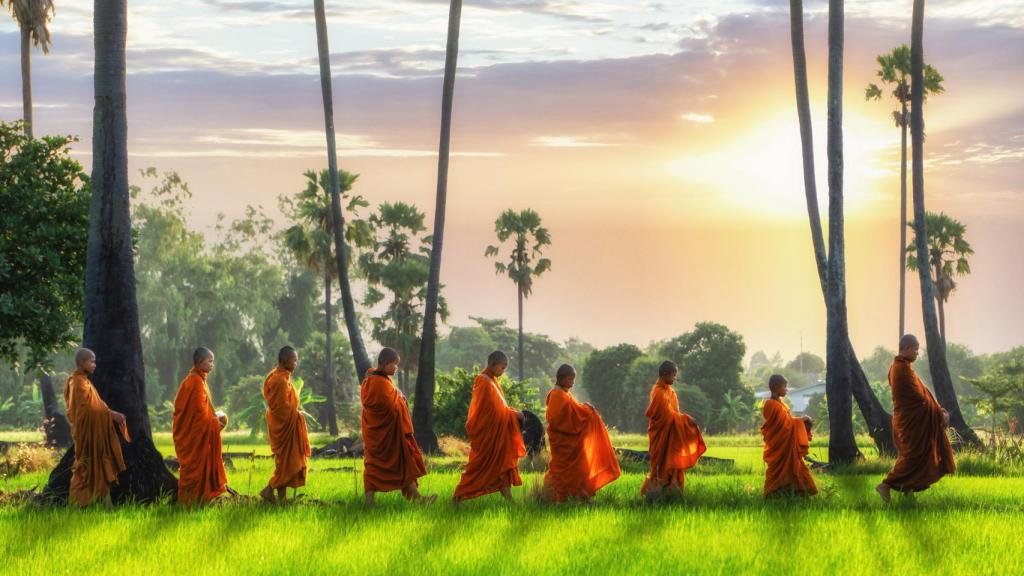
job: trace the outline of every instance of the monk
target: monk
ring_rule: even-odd
[[[914,371],[912,364],[918,357],[920,345],[916,337],[908,334],[902,337],[899,344],[899,352],[890,368],[889,379],[893,403],[893,430],[898,456],[893,468],[882,482],[876,486],[876,490],[884,502],[890,502],[892,489],[908,494],[926,489],[938,481],[942,476],[953,473],[955,469],[954,455],[946,431],[949,421],[949,413],[939,405]]]
[[[102,500],[107,507],[111,507],[110,488],[116,481],[118,474],[126,469],[118,435],[119,431],[125,441],[129,441],[124,414],[110,409],[101,398],[89,379],[96,367],[96,355],[88,348],[81,348],[75,353],[76,369],[69,377],[64,392],[67,409],[67,416],[71,426],[74,455],[69,493],[69,500],[78,506],[85,507],[97,500]]]
[[[543,494],[546,498],[558,502],[574,498],[588,503],[599,489],[617,479],[622,474],[606,428],[597,410],[590,403],[580,404],[570,392],[576,378],[576,371],[571,365],[563,364],[557,369],[555,387],[547,394],[546,409],[547,431],[551,456],[544,482]]]
[[[400,490],[403,496],[410,501],[430,504],[436,500],[436,495],[422,496],[418,488],[418,478],[425,476],[427,472],[423,457],[414,436],[414,431],[405,395],[393,384],[392,377],[397,373],[401,360],[397,351],[385,346],[378,355],[377,367],[368,371],[361,385],[361,429],[364,446],[364,493],[366,506],[373,506],[376,493]]]
[[[286,346],[279,350],[277,366],[266,377],[263,387],[263,394],[267,407],[266,415],[268,439],[275,459],[275,470],[266,487],[259,494],[266,502],[285,501],[287,496],[287,488],[298,488],[305,485],[307,470],[306,462],[311,454],[305,419],[300,410],[298,395],[291,381],[291,376],[298,363],[298,355],[294,348]]]
[[[680,411],[677,396],[672,386],[677,378],[678,368],[674,362],[666,361],[659,366],[659,378],[651,389],[649,406],[646,412],[648,420],[649,452],[651,471],[641,486],[641,494],[650,500],[666,495],[680,494],[684,487],[684,472],[695,465],[700,456],[707,450],[699,428],[691,416]]]
[[[174,402],[172,429],[175,451],[180,463],[177,501],[182,504],[197,504],[211,501],[225,492],[227,480],[222,459],[221,431],[227,425],[227,415],[215,412],[207,383],[207,377],[214,367],[214,353],[207,348],[201,347],[194,351],[192,369],[181,383]]]
[[[508,406],[497,379],[504,374],[509,362],[508,356],[502,351],[495,351],[489,355],[486,368],[475,379],[466,426],[471,446],[468,462],[453,495],[453,502],[456,506],[463,501],[499,491],[506,501],[512,501],[511,487],[523,485],[518,470],[518,460],[527,454],[519,428],[524,420],[523,413]]]
[[[769,387],[772,397],[766,401],[763,408],[764,423],[761,428],[764,445],[763,459],[767,465],[765,482],[763,495],[767,497],[783,490],[789,490],[796,494],[807,495],[818,494],[812,474],[802,459],[809,453],[809,442],[812,437],[810,430],[813,420],[808,416],[795,417],[791,415],[789,408],[783,401],[788,392],[788,381],[783,375],[775,374],[769,378]]]

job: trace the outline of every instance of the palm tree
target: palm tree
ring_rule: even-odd
[[[934,285],[938,305],[940,334],[944,344],[948,342],[946,335],[944,306],[957,286],[953,276],[963,277],[971,273],[968,257],[975,253],[964,237],[966,230],[965,225],[941,212],[937,214],[927,211],[925,221],[929,259],[929,265],[934,274],[931,280]],[[905,249],[908,255],[906,268],[911,271],[917,271],[916,246],[912,244]],[[912,222],[907,226],[914,229],[916,224]]]
[[[944,341],[936,317],[934,288],[929,266],[918,266],[919,281],[930,372],[937,401],[948,411],[950,424],[967,444],[978,447],[982,445],[976,434],[967,424],[963,418],[949,372]],[[913,90],[911,96],[912,182],[913,191],[916,262],[920,263],[929,262],[928,236],[925,227],[927,223],[924,192],[924,131],[923,109],[924,91]],[[911,52],[911,86],[920,86],[924,84],[923,33],[924,17],[924,0],[914,0],[913,7]]]
[[[31,73],[31,44],[42,47],[44,54],[48,53],[51,42],[48,24],[56,11],[52,0],[6,0],[12,15],[19,25],[21,36],[21,64],[24,130],[27,136],[33,137],[33,115]],[[5,0],[0,0],[0,7],[4,4]]]
[[[900,253],[899,338],[905,334],[905,309],[906,253],[907,194],[907,135],[910,119],[908,110],[911,92],[910,76],[911,72],[910,49],[904,44],[893,49],[891,53],[877,56],[879,67],[877,74],[884,87],[892,86],[892,96],[896,101],[899,109],[892,112],[895,126],[901,129],[901,159],[900,172],[901,194],[900,237]],[[943,78],[935,68],[927,64],[925,68],[924,99],[930,94],[941,94],[944,90],[942,84]],[[882,88],[872,82],[865,90],[865,99],[870,100],[880,100],[884,94]]]
[[[541,226],[541,218],[533,209],[525,209],[518,213],[508,208],[498,218],[495,223],[495,229],[499,243],[503,243],[511,237],[513,241],[507,264],[499,260],[495,264],[496,274],[506,274],[517,285],[518,306],[518,378],[525,378],[524,366],[523,321],[523,302],[532,292],[533,279],[551,268],[551,261],[546,258],[539,258],[544,247],[552,244],[548,230]],[[499,256],[499,247],[492,245],[486,248],[485,257]]]
[[[440,296],[440,272],[444,232],[447,185],[455,77],[456,79],[462,0],[451,0],[448,21],[445,68],[443,83],[436,200],[428,282],[424,314],[423,331],[415,390],[413,417],[415,436],[420,448],[430,453],[436,453],[438,449],[437,437],[433,429],[433,401],[435,389],[435,352],[437,336],[437,319]]]
[[[791,32],[797,107],[801,138],[805,193],[814,255],[823,296],[827,309],[830,304],[828,296],[828,261],[820,218],[814,169],[814,158],[803,28],[802,0],[791,0]],[[869,431],[880,454],[895,455],[896,451],[892,433],[892,417],[885,409],[870,386],[847,335],[846,347],[853,395],[869,427]]]
[[[341,204],[333,108],[333,93],[326,19],[324,5],[324,0],[314,0],[314,6],[326,134],[328,159],[329,181],[335,250],[343,310],[357,376],[361,377],[372,367],[363,341],[355,309],[349,274],[349,257],[343,232],[345,225]]]
[[[115,503],[125,501],[150,502],[176,492],[177,481],[164,465],[163,458],[154,446],[146,403],[142,348],[136,296],[127,168],[126,62],[127,0],[96,0],[94,4],[94,41],[95,49],[92,195],[90,213],[90,226],[87,245],[83,344],[95,352],[99,361],[92,380],[101,396],[112,408],[125,414],[131,442],[122,446],[127,471],[120,475],[111,495]],[[58,500],[66,499],[71,474],[72,446],[51,474],[43,497]]]
[[[332,282],[338,278],[337,262],[331,256],[332,231],[331,197],[329,191],[329,173],[325,169],[318,174],[312,170],[305,172],[306,186],[294,199],[284,197],[280,198],[282,212],[296,223],[283,232],[284,244],[299,262],[315,273],[323,275],[324,281],[325,337],[326,341],[324,377],[325,402],[323,415],[326,419],[329,432],[332,436],[337,436],[338,432],[336,411],[334,403],[334,380],[332,336],[333,328],[332,295]],[[346,202],[346,212],[355,213],[359,208],[368,206],[368,202],[360,195],[349,196],[344,193],[350,192],[359,175],[340,170],[339,176],[341,190]],[[354,219],[346,226],[346,239],[358,246],[370,245],[369,231],[365,221]]]

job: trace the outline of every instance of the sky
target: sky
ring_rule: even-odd
[[[537,280],[525,308],[525,328],[561,341],[574,336],[602,347],[628,341],[641,346],[684,333],[703,320],[722,323],[744,335],[748,350],[795,356],[801,349],[824,355],[825,312],[813,260],[804,196],[789,35],[789,3],[781,0],[603,1],[577,0],[477,0],[464,2],[455,106],[442,280],[452,313],[449,325],[468,325],[470,315],[516,319],[516,291],[510,280],[497,276],[483,249],[494,241],[494,220],[503,209],[535,208],[550,231],[552,270]],[[303,189],[303,170],[327,166],[312,3],[283,0],[130,1],[127,65],[130,169],[176,170],[193,189],[190,223],[210,235],[218,213],[240,218],[247,204],[260,204],[278,218],[276,198]],[[926,9],[925,58],[943,74],[946,91],[926,103],[926,207],[962,220],[976,254],[946,308],[948,339],[983,353],[1024,345],[1024,98],[1024,2],[931,0]],[[374,203],[401,200],[417,204],[432,222],[448,2],[441,0],[327,1],[341,168],[361,174],[356,190]],[[846,1],[844,96],[845,201],[849,322],[854,346],[865,355],[878,344],[893,348],[898,335],[899,132],[891,120],[892,100],[865,102],[864,87],[875,80],[876,56],[910,40],[911,1]],[[92,106],[92,1],[58,1],[50,54],[32,53],[36,133],[79,135],[74,154],[89,170]],[[807,0],[805,25],[820,204],[826,215],[825,126],[827,3]],[[0,18],[0,120],[20,119],[21,103],[17,28]],[[922,333],[919,285],[914,274],[908,276],[908,330]]]

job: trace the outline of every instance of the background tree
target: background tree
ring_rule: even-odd
[[[517,351],[518,359],[518,376],[523,379],[525,374],[524,365],[525,350],[523,343],[523,301],[531,295],[534,278],[538,277],[551,268],[551,260],[541,257],[544,247],[551,244],[549,232],[542,225],[540,216],[533,209],[525,209],[519,212],[507,208],[498,218],[495,223],[495,230],[499,244],[488,246],[485,251],[485,257],[494,257],[499,255],[499,246],[511,238],[512,244],[506,263],[500,259],[495,262],[496,273],[506,275],[517,285],[518,311],[518,327],[519,335]]]
[[[438,453],[437,437],[433,429],[434,394],[435,388],[435,353],[437,334],[437,320],[441,288],[440,276],[447,194],[449,158],[455,81],[456,77],[462,4],[462,0],[451,0],[449,9],[445,65],[442,89],[441,116],[436,197],[428,282],[424,314],[423,331],[415,391],[415,400],[413,408],[413,421],[417,442],[422,450],[428,453]]]
[[[936,399],[950,414],[950,424],[967,444],[979,446],[980,440],[964,419],[952,383],[946,359],[944,340],[940,332],[935,309],[935,290],[928,267],[918,266],[923,318],[927,345],[929,366]],[[912,178],[914,209],[914,221],[916,262],[929,262],[929,246],[927,238],[924,181],[924,132],[923,107],[924,91],[913,90],[911,96]],[[923,29],[924,23],[924,0],[914,0],[913,7],[911,52],[912,85],[924,85]]]
[[[324,339],[324,358],[325,366],[321,372],[324,377],[323,387],[325,399],[323,416],[330,434],[336,437],[338,433],[333,374],[333,337],[332,284],[339,277],[336,259],[331,256],[331,245],[333,240],[332,207],[333,200],[330,191],[330,174],[327,169],[317,173],[311,170],[304,172],[307,186],[294,197],[279,196],[279,209],[293,224],[282,233],[282,239],[285,246],[299,264],[323,278]],[[345,250],[351,245],[358,247],[369,247],[372,243],[372,233],[367,222],[358,218],[358,210],[370,204],[359,194],[349,194],[358,178],[357,174],[341,171],[338,175],[341,198],[345,204],[344,210],[352,215],[345,227]]]
[[[164,465],[163,458],[153,444],[147,410],[142,348],[135,287],[127,162],[126,63],[127,0],[109,0],[95,3],[93,20],[95,46],[92,191],[85,277],[84,345],[95,352],[99,361],[92,380],[101,396],[111,408],[125,414],[132,443],[122,445],[127,470],[121,474],[111,492],[112,501],[119,503],[131,499],[138,502],[148,502],[176,492],[177,481]],[[66,500],[74,455],[72,446],[51,474],[43,497],[54,500]]]
[[[997,421],[999,413],[1009,415],[1012,411],[1024,407],[1024,361],[1016,359],[1000,365],[980,377],[969,379],[971,384],[979,393],[975,402],[981,409],[989,412],[991,418],[990,437],[990,444],[994,456],[996,449]]]
[[[635,381],[631,376],[633,362],[644,357],[643,351],[631,344],[621,344],[592,352],[579,370],[580,374],[579,380],[581,388],[585,389],[590,400],[600,412],[608,425],[626,431],[638,431],[648,400],[649,390],[657,378],[656,365],[652,376],[648,374],[646,386]]]
[[[380,315],[372,318],[372,335],[380,344],[397,349],[402,357],[402,371],[399,375],[400,388],[407,394],[411,393],[409,375],[418,364],[421,342],[419,331],[422,321],[429,275],[430,237],[417,236],[425,231],[424,216],[414,205],[402,202],[384,203],[368,220],[375,233],[375,248],[360,255],[360,267],[369,284],[363,303],[369,309],[387,300],[386,310]],[[438,312],[443,323],[448,317],[447,302],[439,295]]]
[[[51,41],[48,25],[54,14],[54,5],[52,0],[0,0],[0,6],[4,5],[5,1],[19,27],[21,36],[21,68],[23,103],[23,129],[29,138],[33,137],[33,113],[31,71],[31,48],[33,44],[41,48],[44,54],[48,53]]]
[[[891,95],[895,100],[898,108],[891,113],[896,127],[901,129],[900,170],[900,240],[899,269],[900,277],[899,300],[899,332],[897,339],[905,334],[905,306],[906,254],[904,248],[907,244],[906,234],[907,226],[907,134],[910,122],[909,107],[911,96],[911,72],[910,49],[904,44],[895,48],[890,53],[877,56],[878,69],[877,75],[885,88],[892,89]],[[927,64],[925,68],[924,96],[926,100],[928,94],[941,94],[944,90],[942,84],[943,78],[935,68]],[[883,96],[883,88],[871,82],[865,91],[865,100],[880,100]]]
[[[947,342],[944,306],[957,286],[954,277],[963,277],[969,275],[971,270],[968,257],[975,253],[965,238],[966,229],[965,225],[941,212],[937,214],[928,212],[925,217],[925,229],[929,268],[938,306],[940,335],[943,343]],[[912,244],[906,247],[907,256],[906,269],[917,272],[918,260],[916,256],[916,246]],[[916,230],[916,223],[912,222],[909,227]]]

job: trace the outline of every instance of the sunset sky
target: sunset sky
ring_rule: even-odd
[[[574,0],[480,0],[465,2],[455,106],[443,279],[454,325],[469,324],[468,316],[515,318],[515,287],[483,255],[501,209],[531,207],[540,213],[553,238],[553,270],[538,280],[526,307],[526,328],[561,340],[576,336],[600,346],[629,342],[641,345],[689,331],[697,321],[719,321],[744,335],[749,349],[792,356],[803,349],[824,354],[825,313],[813,261],[804,200],[789,37],[788,2],[780,0],[604,1]],[[192,225],[208,232],[218,212],[241,217],[245,204],[261,204],[278,219],[276,197],[303,188],[302,170],[327,166],[311,1],[237,0],[129,1],[128,69],[129,156],[132,168],[175,169],[192,185]],[[926,190],[928,210],[946,212],[964,222],[976,254],[946,309],[949,339],[986,353],[1024,344],[1024,46],[1024,3],[1017,1],[932,1],[926,5],[925,58],[944,75],[946,92],[926,104]],[[361,174],[357,190],[372,202],[404,199],[433,214],[447,0],[327,0],[341,167]],[[864,102],[864,87],[874,80],[875,56],[910,40],[911,1],[847,1],[845,96],[845,137],[849,318],[854,345],[863,355],[881,343],[894,348],[898,328],[899,134],[891,119],[892,102]],[[79,134],[75,154],[89,170],[92,103],[92,0],[58,1],[50,55],[33,52],[36,134]],[[820,194],[825,211],[825,128],[826,2],[808,2],[806,27]],[[16,25],[0,17],[0,120],[20,119],[21,103]],[[908,326],[919,333],[921,305],[916,276],[908,277]]]

